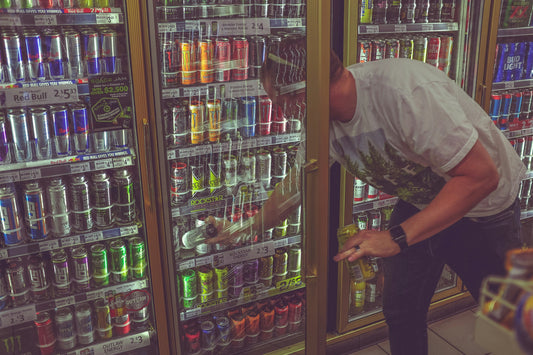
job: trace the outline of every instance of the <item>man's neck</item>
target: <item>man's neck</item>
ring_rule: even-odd
[[[350,72],[345,69],[341,77],[334,83],[330,84],[330,119],[338,121],[347,122],[351,120],[355,113],[357,102],[357,96],[355,80]]]

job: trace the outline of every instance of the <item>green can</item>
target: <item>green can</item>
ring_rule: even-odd
[[[114,283],[122,283],[128,281],[128,271],[127,254],[126,245],[123,240],[116,240],[110,243],[111,266],[112,278]]]
[[[111,7],[110,0],[94,0],[94,4],[96,8],[106,8]]]
[[[133,237],[128,240],[128,246],[129,268],[132,279],[142,279],[146,277],[146,267],[147,265],[145,244],[143,240],[139,237]]]
[[[93,275],[94,283],[96,287],[100,287],[109,285],[109,278],[108,255],[107,250],[104,244],[99,243],[91,246],[91,258]]]
[[[184,299],[196,299],[197,293],[197,277],[196,273],[193,269],[189,269],[181,272],[181,281]]]
[[[0,8],[11,8],[12,6],[12,1],[10,0],[0,0]]]
[[[19,7],[22,9],[29,9],[37,7],[34,1],[35,0],[20,0],[19,3]]]
[[[288,259],[288,271],[293,272],[299,272],[301,269],[301,249],[299,245],[295,245],[297,246],[291,246],[289,250]]]
[[[216,283],[215,281],[216,290],[227,290],[229,286],[228,282],[229,278],[228,267],[226,266],[221,266],[223,267],[219,267],[215,268]]]
[[[81,8],[93,8],[94,6],[94,1],[92,0],[78,0],[78,7]]]
[[[214,273],[212,268],[210,266],[204,265],[205,266],[201,266],[198,270],[198,275],[200,282],[200,293],[201,295],[205,295],[213,293],[214,289],[213,284]]]

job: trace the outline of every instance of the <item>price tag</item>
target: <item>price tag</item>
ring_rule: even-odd
[[[394,25],[394,32],[406,32],[407,30],[407,25],[403,24],[404,25]]]
[[[197,317],[201,315],[201,308],[194,308],[196,309],[187,310],[185,313],[185,318],[187,319],[191,319]]]
[[[101,231],[97,231],[99,232],[95,232],[84,235],[84,242],[86,243],[90,243],[98,241],[103,239],[103,232]]]
[[[433,31],[434,27],[433,24],[423,24],[421,25],[422,31]]]
[[[270,20],[267,18],[255,18],[251,19],[247,19],[245,33],[249,34],[260,35],[265,35],[270,34]],[[287,19],[288,23],[291,20],[299,20],[300,26],[301,28],[301,19]],[[295,25],[288,27],[293,27],[298,26],[297,22]]]
[[[375,25],[370,25],[372,26],[365,26],[366,28],[366,33],[379,33],[379,26]]]
[[[211,265],[213,262],[213,258],[210,254],[209,256],[197,258],[195,263],[197,268],[198,267],[204,265]]]
[[[190,269],[195,267],[195,260],[193,259],[189,259],[191,260],[188,260],[179,264],[179,271],[184,271],[182,270]]]
[[[122,236],[126,236],[133,235],[138,233],[138,227],[136,226],[130,226],[126,227],[121,227],[120,230],[120,235]]]
[[[132,335],[129,337],[125,339],[125,344],[126,343],[123,350],[128,351],[143,347],[150,345],[150,339],[149,332],[143,332],[143,333]]]
[[[126,157],[114,158],[113,160],[113,164],[114,168],[119,168],[129,166],[133,165],[132,164],[132,157],[130,156],[124,156]]]
[[[67,306],[72,305],[76,303],[75,297],[73,296],[68,296],[70,297],[65,297],[60,299],[56,299],[55,302],[55,307],[58,308]]]
[[[288,240],[286,239],[281,239],[277,240],[275,240],[273,241],[274,245],[274,248],[278,248],[287,246],[288,244]]]
[[[289,245],[301,243],[301,236],[299,235],[295,236],[293,236],[288,238],[288,243]]]
[[[95,162],[95,168],[98,170],[109,169],[113,168],[113,163],[112,159],[103,159],[105,160],[100,160]]]
[[[507,81],[505,82],[504,83],[504,88],[507,89],[514,89],[515,85],[514,81]]]
[[[12,16],[4,16],[0,17],[0,26],[4,26],[8,27],[15,26],[21,26],[21,21],[20,17],[15,15],[10,15]]]
[[[162,98],[164,99],[179,98],[180,96],[180,89],[176,88],[177,89],[166,89],[162,91]]]
[[[225,265],[224,260],[224,253],[221,253],[213,255],[213,261],[212,263],[214,267],[216,267],[220,266]]]
[[[56,15],[35,15],[34,18],[34,24],[37,26],[53,26],[57,25],[57,19]]]
[[[120,23],[120,14],[118,13],[97,13],[96,16],[96,24],[108,24],[106,25],[112,24],[116,24]]]
[[[290,18],[288,19],[287,20],[287,27],[302,27],[303,25],[303,23],[301,18]]]
[[[69,237],[61,239],[60,238],[61,246],[62,247],[70,247],[74,245],[80,244],[80,236],[72,236],[74,237]]]
[[[13,182],[20,181],[20,175],[18,171],[14,172],[8,172],[1,174],[0,175],[0,183],[4,184],[5,183],[9,183]]]
[[[14,88],[9,90],[5,90],[5,100],[0,105],[6,107],[24,107],[30,105],[34,105],[61,104],[78,101],[78,88],[76,84],[62,84],[60,85],[40,86],[36,87]]]
[[[273,255],[274,253],[274,241],[271,241],[267,242],[254,245],[254,250],[255,258],[265,257],[266,256]]]
[[[176,154],[176,150],[171,150],[167,151],[167,158],[168,160],[172,160],[177,158]]]
[[[4,260],[8,258],[9,254],[8,256],[8,250],[6,249],[0,249],[0,260]]]
[[[41,174],[41,169],[37,168],[36,169],[32,169],[24,170],[21,171],[20,174],[21,181],[25,181],[32,180],[40,179],[42,177]]]
[[[170,23],[159,23],[158,26],[158,31],[159,33],[172,32],[177,32],[177,24],[176,22],[172,22]]]
[[[59,240],[51,240],[43,242],[42,241],[39,245],[40,249],[41,252],[46,251],[52,250],[60,248],[60,245]]]
[[[0,328],[10,327],[27,322],[32,321],[36,319],[36,309],[34,304],[27,306],[13,309],[3,313],[0,313]]]
[[[98,290],[94,291],[91,291],[86,293],[86,300],[94,300],[99,298],[103,298],[105,297],[105,293],[104,290]]]
[[[85,163],[80,163],[72,164],[70,167],[71,173],[75,174],[80,173],[82,173],[90,171],[90,163],[88,162],[83,162]]]

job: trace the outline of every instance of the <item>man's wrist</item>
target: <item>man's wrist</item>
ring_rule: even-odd
[[[391,235],[392,240],[396,243],[397,243],[400,248],[401,252],[405,251],[408,247],[406,234],[401,225],[397,225],[390,228],[389,232]]]

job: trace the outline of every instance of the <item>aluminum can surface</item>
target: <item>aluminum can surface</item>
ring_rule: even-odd
[[[188,174],[188,165],[183,162],[173,162],[171,169],[170,183],[171,195],[171,203],[174,205],[182,203],[187,201],[189,193]]]
[[[113,213],[112,209],[113,205],[112,196],[111,180],[107,172],[103,171],[100,171],[92,173],[91,178],[90,192],[92,198],[91,203],[93,214],[94,223],[97,227],[102,228],[110,226],[113,222]]]
[[[290,272],[297,272],[301,270],[301,253],[302,253],[301,249],[299,245],[295,246],[293,246],[289,248],[288,257],[288,261],[287,270]]]
[[[112,192],[114,204],[113,207],[114,213],[113,211],[114,217],[117,223],[122,224],[132,223],[135,219],[136,215],[136,209],[134,185],[134,178],[129,169],[125,168],[121,169],[118,169],[113,172],[112,185]]]
[[[44,56],[42,50],[44,46],[42,45],[41,35],[34,31],[24,31],[24,37],[26,48],[26,52],[28,65],[29,79],[33,81],[40,80],[45,80],[46,76],[44,64]]]
[[[360,3],[359,23],[364,24],[368,24],[372,23],[372,12],[373,8],[372,4],[372,0],[362,0],[361,5]]]
[[[507,116],[511,114],[512,94],[510,93],[505,93],[503,94],[502,95],[502,99],[500,115],[504,115]]]
[[[191,85],[196,83],[197,72],[196,71],[196,50],[195,41],[185,40],[180,42],[180,46],[181,68],[181,84],[186,85]]]
[[[208,126],[208,134],[210,142],[216,142],[220,140],[221,126],[221,105],[220,100],[213,100],[207,102]]]
[[[23,53],[20,36],[14,32],[3,32],[1,36],[2,38],[2,44],[7,75],[7,80],[10,82],[18,82],[23,81],[26,79],[25,75]]]
[[[230,321],[228,317],[224,316],[218,316],[215,320],[219,336],[219,343],[222,344],[227,344],[231,341],[230,334],[231,331],[230,326]]]
[[[50,120],[47,108],[42,106],[29,107],[29,114],[32,125],[32,131],[36,157],[39,160],[50,159],[52,155],[52,145],[51,147],[52,137],[50,127]]]
[[[118,63],[118,52],[117,45],[118,37],[116,32],[112,30],[105,30],[101,32],[101,56],[103,60],[103,69],[102,67],[103,74],[116,74],[119,72]]]
[[[191,122],[190,126],[191,134],[191,144],[198,144],[203,143],[204,139],[204,134],[205,112],[205,104],[201,101],[194,101],[190,103],[189,108]]]
[[[359,63],[363,63],[371,61],[372,59],[371,55],[372,51],[372,42],[373,41],[369,40],[362,39],[358,41],[358,61]]]
[[[22,227],[19,215],[19,208],[14,189],[9,185],[0,186],[0,230],[3,235],[4,242],[6,246],[10,246],[20,244],[23,240],[23,234]]]
[[[427,37],[418,36],[414,38],[413,59],[425,62],[427,57],[428,41]]]
[[[75,247],[71,249],[71,253],[73,266],[73,279],[75,283],[77,292],[82,292],[90,289],[90,272],[89,261],[87,251],[85,247],[81,246],[79,247]]]
[[[197,297],[198,291],[197,293],[198,284],[196,272],[192,269],[188,269],[181,273],[181,280],[183,293],[183,297],[187,299],[192,299]]]
[[[413,59],[414,47],[414,42],[412,38],[403,38],[401,39],[400,40],[400,45],[399,58],[404,58]]]
[[[200,333],[201,335],[200,328],[198,327],[190,327],[185,330],[185,348],[187,352],[187,353],[192,354],[199,353],[201,350],[201,340]]]
[[[78,103],[71,106],[73,129],[74,150],[78,153],[85,153],[89,152],[90,148],[89,131],[89,124],[88,111],[86,106],[82,103]]]
[[[442,3],[441,18],[442,22],[454,22],[455,20],[455,6],[456,0],[443,0]]]
[[[282,300],[280,300],[280,301],[276,303],[274,307],[275,313],[274,323],[276,327],[283,327],[287,325],[288,323],[288,312],[289,308],[287,303],[286,303]]]
[[[441,38],[436,36],[434,37],[429,37],[428,40],[427,52],[426,59],[426,63],[427,63],[433,66],[438,67],[439,65],[439,57],[441,42]]]
[[[176,41],[172,40],[165,40],[161,45],[162,58],[161,66],[163,73],[176,73],[179,69],[179,56]]]
[[[219,160],[217,157],[214,161],[207,164],[208,172],[208,183],[210,191],[211,194],[215,193],[221,186],[221,165],[219,164]]]
[[[36,327],[37,333],[37,343],[42,353],[47,354],[51,354],[55,352],[55,348],[56,338],[54,327],[50,313],[45,311],[46,312],[38,312],[36,315],[36,319],[34,322]]]
[[[231,68],[231,45],[228,38],[220,37],[216,39],[215,46],[214,58],[215,78],[216,82],[225,82],[230,80]]]
[[[208,39],[204,39],[199,41],[199,67],[200,83],[212,83],[214,80],[214,62],[213,64],[214,56],[214,49],[212,41]]]
[[[170,144],[174,146],[183,146],[187,144],[188,140],[187,138],[189,133],[188,124],[189,115],[188,108],[188,102],[182,102],[174,105],[171,110],[170,134],[171,134]]]
[[[27,266],[30,284],[31,293],[32,293],[34,301],[39,300],[44,300],[50,297],[49,289],[50,291],[50,283],[48,279],[47,272],[42,255],[38,254],[34,254],[29,257]]]
[[[63,68],[64,56],[63,51],[61,34],[56,31],[52,31],[45,34],[45,46],[47,50],[46,55],[48,65],[49,77],[56,80],[65,78],[64,67]]]
[[[145,242],[139,237],[133,237],[128,240],[128,252],[129,268],[132,279],[143,279],[146,275],[146,266],[147,266]]]
[[[257,113],[257,120],[259,135],[263,136],[270,135],[271,130],[272,116],[272,101],[266,96],[262,96],[258,98]]]
[[[258,36],[251,36],[249,42],[249,78],[260,78],[260,70],[263,63],[265,59],[266,49],[266,41],[264,37]]]
[[[78,0],[78,7],[81,8],[93,8],[95,5],[94,0]]]
[[[92,276],[96,287],[107,286],[109,283],[109,272],[108,253],[106,248],[104,244],[99,243],[92,245],[90,249],[91,253]]]
[[[93,221],[91,213],[89,183],[84,175],[74,175],[71,179],[70,187],[72,216],[72,225],[75,230],[80,231],[86,231],[93,228]]]
[[[54,133],[55,147],[56,154],[59,156],[69,155],[71,153],[70,136],[70,132],[69,113],[66,105],[56,105],[50,107],[50,112],[52,120],[53,129]]]
[[[273,275],[273,260],[274,260],[273,256],[267,256],[259,259],[259,278],[264,280],[265,279],[271,279]]]
[[[287,152],[280,147],[278,147],[273,150],[272,155],[272,176],[279,178],[284,178],[288,172],[286,170],[287,166]]]
[[[371,59],[372,61],[384,59],[386,47],[386,43],[385,40],[379,39],[375,39],[377,40],[372,40],[371,55]]]
[[[0,271],[0,310],[3,310],[8,304],[8,289],[6,284],[6,280],[4,276],[4,270]]]
[[[523,97],[522,101],[522,105],[520,109],[520,112],[529,114],[531,111],[531,107],[533,100],[533,91],[529,89],[527,89],[522,92]]]
[[[223,160],[224,183],[226,186],[231,187],[236,185],[237,183],[238,174],[237,169],[237,159],[235,156],[231,155],[226,155]]]
[[[258,282],[259,274],[259,263],[258,259],[255,259],[244,262],[243,277],[244,283],[249,285],[250,284],[254,284]]]
[[[84,303],[76,305],[75,310],[75,322],[77,335],[79,343],[84,345],[88,345],[94,341],[94,327],[92,319],[92,313],[90,305],[87,303]]]
[[[127,250],[125,242],[122,240],[116,240],[110,243],[110,249],[111,267],[112,279],[114,283],[120,283],[128,281],[128,272],[129,274],[127,259]]]
[[[429,2],[428,17],[428,21],[431,22],[441,22],[442,10],[443,4],[443,0],[430,0]]]
[[[191,177],[191,192],[193,197],[198,194],[203,192],[206,188],[206,183],[205,168],[203,163],[199,159],[195,162],[191,163],[190,167]]]
[[[517,91],[512,93],[512,97],[510,111],[511,114],[519,114],[522,106],[523,96],[521,91]]]
[[[101,56],[100,37],[97,31],[87,30],[82,32],[82,36],[83,50],[86,69],[88,76],[101,74],[100,60]]]
[[[240,176],[240,180],[245,183],[252,183],[256,181],[256,159],[253,153],[249,152],[244,152],[241,157]]]
[[[232,41],[232,60],[235,64],[235,66],[232,70],[232,80],[247,80],[248,78],[249,62],[248,64],[249,50],[249,44],[246,38],[242,37],[235,37]]]
[[[502,43],[497,43],[496,52],[496,58],[493,79],[494,82],[501,82],[506,80],[505,66],[507,61],[507,57],[509,53],[509,44],[505,42],[500,42]]]
[[[50,216],[50,225],[51,233],[56,236],[59,237],[67,236],[71,230],[69,219],[69,211],[70,213],[67,194],[67,188],[62,178],[52,178],[47,186],[48,202],[48,209]]]
[[[375,24],[386,24],[387,22],[387,16],[388,0],[373,0],[373,2],[372,7],[373,5],[372,14],[372,23]]]
[[[233,139],[237,137],[238,124],[239,110],[239,100],[236,98],[231,98],[229,99],[224,99],[222,103],[221,122],[222,133],[223,137],[229,135]]]
[[[430,0],[416,0],[415,17],[415,21],[418,23],[427,23],[429,20],[429,16]]]
[[[402,0],[402,4],[401,8],[400,17],[401,23],[413,23],[415,22],[416,0]]]
[[[69,269],[68,258],[66,253],[64,249],[60,249],[51,252],[52,265],[53,271],[53,278],[54,294],[56,297],[61,296],[66,296],[70,294],[70,287],[71,283]]]
[[[111,311],[108,303],[105,299],[101,298],[96,300],[94,304],[95,308],[96,318],[96,328],[100,339],[110,339],[112,336],[112,330]]]
[[[38,241],[47,238],[49,232],[46,218],[47,214],[44,193],[42,188],[38,182],[31,182],[25,184],[23,191],[23,199],[25,214],[25,219],[28,229],[28,234],[32,241]]]
[[[7,136],[8,129],[8,125],[6,122],[6,118],[4,112],[0,112],[0,164],[8,162],[10,160],[9,153],[9,144]]]
[[[273,274],[275,275],[279,275],[286,274],[287,272],[288,253],[287,253],[286,249],[282,248],[278,248],[280,249],[276,249],[274,256],[273,265]]]
[[[28,303],[30,300],[30,285],[27,279],[23,262],[20,257],[15,257],[17,258],[8,259],[6,269],[6,277],[8,293],[11,299],[12,305],[15,307]]]
[[[239,130],[242,137],[255,137],[256,117],[256,112],[257,110],[255,97],[248,96],[250,97],[242,97],[240,100],[239,109],[240,119]]]
[[[30,140],[28,122],[28,118],[25,110],[21,108],[15,108],[6,110],[7,116],[7,120],[9,121],[10,125],[11,136],[13,141],[13,148],[16,162],[24,162],[30,160],[32,156],[31,153],[31,148],[29,144]]]
[[[439,63],[438,68],[442,71],[449,75],[450,70],[452,61],[452,54],[454,39],[452,36],[441,36],[441,45],[439,55]]]
[[[64,350],[68,350],[74,347],[76,343],[76,335],[74,327],[74,319],[72,311],[69,307],[65,307],[58,309],[55,313],[55,322],[58,344],[59,349]]]
[[[398,58],[400,53],[400,41],[396,39],[387,39],[385,42],[385,51],[384,58]]]
[[[83,54],[81,42],[81,37],[79,33],[73,30],[66,30],[63,37],[65,58],[67,62],[68,77],[72,79],[82,78],[84,76],[85,68],[83,57]]]
[[[386,14],[387,23],[392,24],[396,24],[400,23],[401,16],[401,12],[402,4],[401,0],[387,0],[388,4],[388,6]]]

